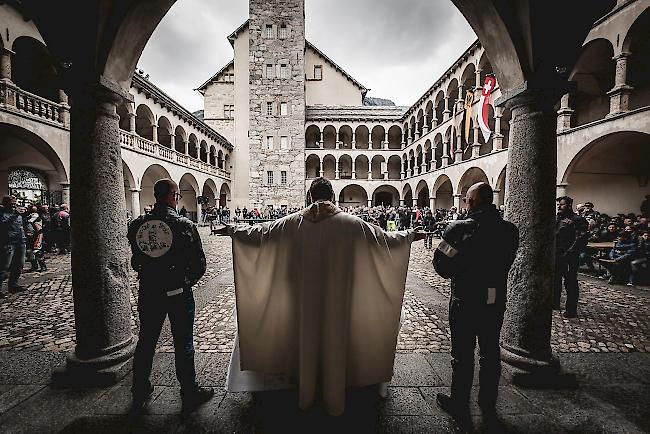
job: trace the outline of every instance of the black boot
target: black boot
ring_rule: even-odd
[[[181,393],[182,400],[182,404],[181,417],[186,417],[190,414],[197,408],[204,403],[208,401],[213,397],[214,393],[214,388],[208,388],[200,387],[195,391],[187,394]]]
[[[443,410],[451,416],[458,425],[461,432],[471,432],[473,429],[468,403],[458,404],[453,398],[445,394],[439,393],[436,396],[436,404]]]
[[[40,272],[47,271],[47,267],[44,259],[40,259],[39,258],[38,263],[40,267]]]

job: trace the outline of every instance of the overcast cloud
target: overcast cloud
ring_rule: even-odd
[[[468,24],[449,0],[306,0],[306,38],[370,90],[369,96],[392,99],[398,105],[412,105],[476,38]],[[150,80],[191,111],[203,109],[202,96],[193,90],[233,58],[233,50],[226,37],[248,18],[248,2],[244,0],[178,0],[156,30],[146,47],[139,64],[140,68],[150,75]]]

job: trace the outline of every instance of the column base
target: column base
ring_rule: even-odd
[[[57,368],[52,372],[51,381],[51,386],[55,388],[84,387],[107,387],[116,384],[130,372],[132,367],[131,358],[134,353],[137,342],[137,338],[134,337],[109,353],[93,359],[79,359],[75,352],[70,353],[67,358],[65,365]]]
[[[571,373],[564,372],[561,367],[558,359],[552,354],[548,360],[542,360],[520,354],[524,352],[523,350],[515,352],[514,349],[505,348],[502,344],[501,349],[501,359],[504,364],[502,376],[511,383],[519,387],[540,389],[549,388],[573,388],[577,387],[576,375]]]

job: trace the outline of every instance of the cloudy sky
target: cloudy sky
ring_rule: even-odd
[[[462,16],[449,0],[306,0],[306,35],[309,40],[371,91],[368,96],[387,98],[400,105],[412,105],[477,37]],[[248,2],[244,0],[178,0],[157,29],[146,47],[139,64],[153,82],[191,111],[204,108],[200,93],[192,91],[233,58],[233,51],[226,37],[248,18]]]

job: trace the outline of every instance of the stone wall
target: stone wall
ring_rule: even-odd
[[[300,206],[304,204],[305,198],[305,139],[304,135],[305,115],[305,39],[304,0],[278,0],[271,3],[265,0],[251,0],[249,29],[250,119],[249,131],[250,171],[249,197],[251,206],[278,205]],[[287,171],[287,184],[282,186],[280,176],[281,171]],[[273,185],[267,183],[267,171],[274,172]],[[267,137],[273,137],[273,149],[267,149]],[[281,139],[287,137],[287,149],[281,149]],[[271,26],[272,38],[266,37],[266,25]],[[286,116],[281,113],[282,103],[286,103],[287,111]],[[286,37],[280,38],[282,27],[286,27]],[[285,65],[286,78],[282,77],[281,65]],[[267,114],[267,103],[271,104],[272,114]],[[267,65],[271,65],[271,70],[267,75]]]

